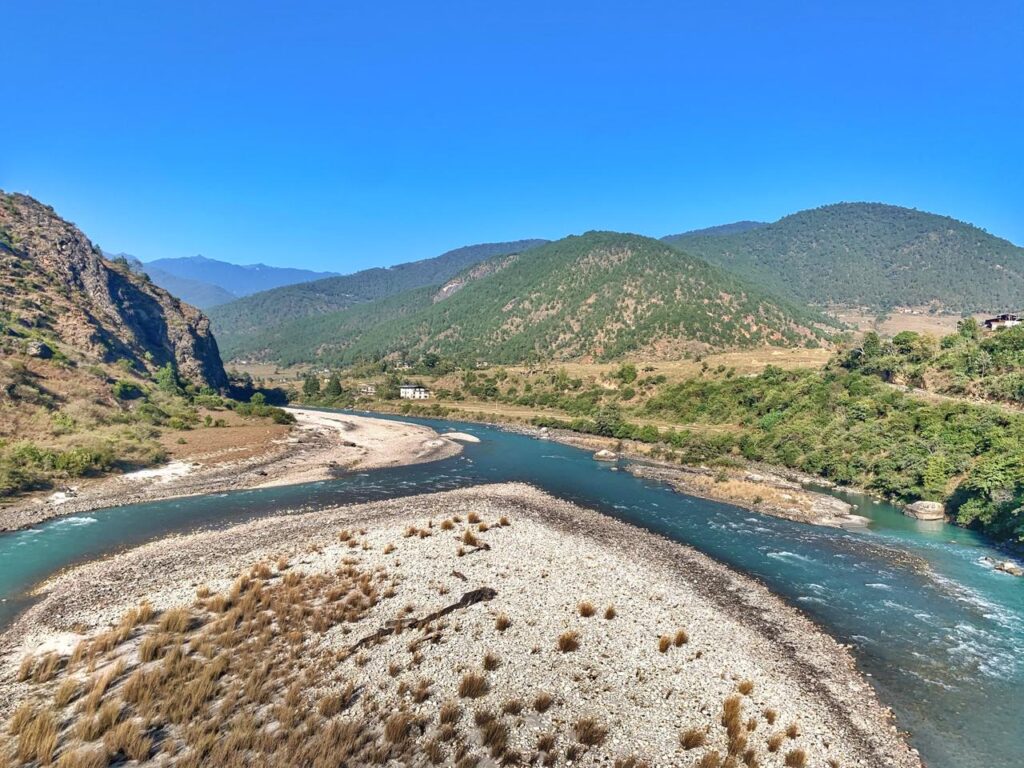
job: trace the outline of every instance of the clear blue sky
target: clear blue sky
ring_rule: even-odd
[[[885,201],[953,215],[1024,245],[1024,2],[1008,2],[585,2],[169,2],[50,2],[5,3],[2,12],[3,118],[0,122],[0,188],[31,193],[77,223],[101,246],[151,259],[187,255],[344,271],[426,257],[468,243],[614,229],[659,235],[741,219],[773,219],[795,210],[841,200]]]

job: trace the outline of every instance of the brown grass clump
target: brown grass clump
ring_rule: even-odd
[[[578,604],[578,611],[580,616],[586,618],[594,616],[596,612],[595,606],[589,601],[583,601]]]
[[[477,672],[468,672],[462,677],[459,687],[459,696],[465,698],[478,698],[486,694],[489,689],[489,685],[484,675]]]
[[[124,754],[130,760],[144,761],[148,758],[152,750],[152,740],[144,735],[137,722],[134,720],[121,723],[104,735],[104,745],[110,755]]]
[[[763,715],[766,721],[769,725],[773,725],[777,721],[778,714],[776,710],[770,708],[764,709]]]
[[[506,515],[502,515],[499,520],[499,526],[503,527],[507,527],[511,525],[510,520]]]
[[[34,761],[46,766],[51,763],[58,744],[59,724],[53,711],[49,709],[34,710],[28,721],[19,724],[17,731],[18,740],[16,754],[19,761],[27,763]],[[16,733],[12,722],[11,733]]]
[[[667,635],[662,635],[659,639],[658,646],[658,650],[662,653],[666,653],[670,648],[672,643],[672,639]]]
[[[172,633],[183,633],[188,629],[191,622],[191,617],[187,609],[183,608],[175,608],[167,611],[162,615],[158,624],[158,631]]]
[[[706,732],[701,729],[691,727],[680,733],[680,744],[683,749],[687,750],[691,750],[704,745],[706,741]]]
[[[506,613],[502,612],[496,617],[495,624],[497,631],[502,632],[508,629],[513,624],[510,618]]]
[[[613,604],[606,607],[604,614],[604,618],[607,620],[612,620],[617,616],[617,612]]]
[[[481,520],[480,516],[476,512],[472,512],[468,514],[467,519],[468,523],[473,524],[478,524]]]
[[[686,630],[680,629],[676,633],[673,639],[673,643],[677,648],[689,642],[689,638],[688,634]]]
[[[777,732],[768,738],[767,747],[768,751],[773,753],[778,752],[785,740],[785,734],[781,732]]]
[[[497,758],[504,754],[508,748],[509,730],[507,725],[498,719],[493,719],[483,724],[480,728],[482,745],[490,751],[491,756]]]
[[[449,724],[453,725],[458,722],[461,717],[462,711],[457,702],[452,700],[448,700],[441,705],[439,713],[439,722],[443,725]]]
[[[785,757],[784,763],[787,768],[802,768],[806,767],[807,757],[805,750],[801,749],[795,749],[788,752]]]
[[[64,679],[54,692],[54,702],[57,707],[64,707],[77,697],[81,691],[81,685],[79,681],[73,677],[69,677]]]
[[[475,547],[479,545],[479,541],[472,531],[467,529],[464,533],[462,537],[462,542],[469,546]]]
[[[723,765],[721,757],[717,750],[712,750],[711,752],[705,753],[699,761],[695,764],[695,768],[719,768]]]
[[[579,633],[570,630],[562,633],[559,637],[557,643],[558,648],[562,653],[576,651],[579,647]]]
[[[607,735],[607,728],[594,718],[589,717],[585,717],[578,720],[574,726],[574,731],[576,739],[579,743],[588,746],[598,746],[603,743]]]
[[[478,525],[478,531],[482,533],[486,532],[489,528],[488,524],[485,522],[480,522]]]
[[[517,715],[521,713],[524,708],[524,705],[522,701],[518,699],[510,699],[505,702],[502,707],[502,712],[506,714]]]
[[[109,764],[109,758],[105,749],[93,747],[82,747],[77,749],[63,752],[57,762],[57,768],[106,768]]]
[[[454,529],[455,525],[451,519],[446,519],[441,522],[440,526],[442,530],[448,531]]]
[[[441,740],[434,738],[427,741],[423,747],[423,753],[432,765],[439,765],[443,763],[447,755]]]
[[[485,670],[492,671],[496,670],[500,665],[500,657],[496,654],[488,650],[483,657],[483,666]]]
[[[740,694],[745,696],[749,696],[753,692],[754,688],[754,684],[750,679],[745,679],[739,683],[737,689]]]
[[[554,697],[550,694],[546,692],[539,692],[534,698],[532,705],[535,711],[539,713],[544,713],[550,708],[554,701]]]
[[[787,727],[786,732],[787,737],[791,739],[796,739],[800,734],[800,730],[799,726],[795,721]]]
[[[18,682],[25,682],[32,676],[35,665],[35,657],[31,654],[27,654],[22,660],[19,667],[16,678]]]
[[[387,741],[393,744],[399,744],[405,742],[409,737],[411,733],[413,722],[412,716],[408,712],[400,711],[389,716],[385,723],[384,734]]]

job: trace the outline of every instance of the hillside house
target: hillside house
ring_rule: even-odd
[[[359,389],[360,395],[367,396],[376,396],[376,385],[361,385]]]
[[[399,388],[400,399],[423,400],[428,399],[431,394],[429,389],[421,385],[411,384],[402,384]]]
[[[1004,313],[992,318],[984,320],[983,324],[986,329],[995,330],[1013,327],[1022,323],[1017,314]]]

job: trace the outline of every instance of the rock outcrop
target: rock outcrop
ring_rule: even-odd
[[[220,390],[229,384],[208,320],[200,311],[184,303],[129,268],[128,264],[107,260],[78,228],[58,216],[53,209],[25,195],[0,193],[0,307],[11,321],[67,348],[82,357],[108,363],[127,359],[138,371],[152,371],[172,362],[180,378]]]
[[[905,507],[904,514],[917,519],[930,521],[937,520],[943,520],[945,517],[945,508],[943,504],[939,502],[929,501],[917,501]]]

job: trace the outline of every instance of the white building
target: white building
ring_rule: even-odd
[[[1005,328],[1014,327],[1022,323],[1017,314],[1000,314],[996,317],[985,320],[983,324],[988,330],[995,330]]]
[[[399,388],[400,399],[424,400],[430,398],[430,390],[421,385],[411,384],[402,384]]]

